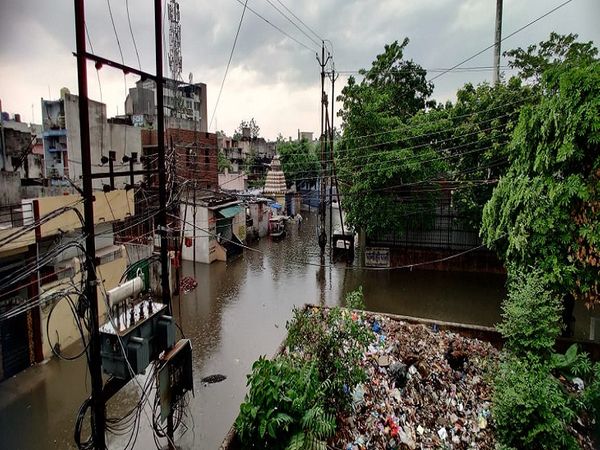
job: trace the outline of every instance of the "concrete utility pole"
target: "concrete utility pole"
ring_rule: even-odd
[[[496,9],[495,32],[494,61],[493,80],[493,84],[499,83],[500,79],[500,62],[501,50],[502,28],[502,18],[503,0],[496,0]]]
[[[320,138],[321,142],[321,174],[319,178],[320,188],[319,217],[319,228],[320,227],[318,239],[320,250],[320,256],[323,258],[327,242],[326,227],[326,179],[327,164],[326,159],[326,148],[325,123],[325,115],[328,114],[327,107],[327,95],[325,92],[325,67],[331,56],[325,57],[325,46],[323,41],[322,46],[321,58],[317,57],[318,62],[321,67],[321,134]]]

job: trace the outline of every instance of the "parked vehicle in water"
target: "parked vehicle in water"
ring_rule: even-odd
[[[274,239],[280,239],[284,237],[286,233],[285,225],[286,217],[284,216],[275,216],[269,219],[269,232],[270,236]]]

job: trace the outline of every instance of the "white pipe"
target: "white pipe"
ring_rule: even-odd
[[[135,297],[140,294],[143,290],[144,286],[144,280],[140,275],[112,289],[107,291],[107,295],[110,307],[112,308],[115,305],[120,303],[124,300],[131,297]]]

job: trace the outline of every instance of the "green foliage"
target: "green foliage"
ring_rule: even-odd
[[[335,417],[327,412],[323,406],[323,392],[314,364],[302,363],[282,356],[272,361],[262,357],[254,363],[247,383],[250,388],[242,405],[235,425],[240,441],[247,448],[300,449],[322,449],[325,444],[325,440],[335,432]]]
[[[548,366],[544,363],[511,357],[507,357],[500,365],[499,372],[496,378],[492,406],[493,415],[496,425],[496,435],[501,444],[515,448],[570,449],[578,449],[577,441],[567,432],[567,426],[575,419],[575,413],[569,406],[569,399],[562,390],[558,380],[551,375]]]
[[[519,78],[512,78],[508,82],[491,85],[484,83],[475,87],[468,83],[457,92],[457,102],[451,107],[447,107],[449,124],[448,131],[435,137],[444,141],[442,147],[448,148],[448,172],[443,174],[445,179],[457,182],[452,194],[452,202],[466,229],[479,230],[481,226],[481,218],[484,205],[491,197],[496,181],[505,174],[508,166],[508,143],[518,120],[519,112],[523,105],[535,101],[531,88],[523,85]]]
[[[357,289],[347,294],[345,300],[345,304],[346,308],[351,309],[364,310],[366,309],[362,286],[359,286]]]
[[[510,282],[508,296],[503,305],[503,315],[504,321],[497,327],[506,340],[506,348],[514,355],[518,357],[541,358],[547,360],[552,355],[555,342],[561,331],[561,301],[548,290],[539,272],[515,274]]]
[[[593,366],[591,372],[591,377],[583,393],[583,398],[582,400],[585,407],[595,418],[597,425],[600,418],[600,362],[596,362]]]
[[[250,138],[252,139],[256,138],[260,136],[260,128],[253,117],[249,121],[243,120],[240,123],[237,129],[234,131],[233,138],[237,140],[241,139],[243,134],[243,128],[250,128]]]
[[[551,290],[560,295],[571,294],[591,305],[600,301],[598,271],[600,264],[600,155],[597,148],[600,143],[600,62],[595,62],[583,67],[557,66],[544,76],[543,90],[544,94],[539,104],[526,106],[522,111],[510,145],[510,166],[506,175],[500,181],[484,209],[481,233],[487,246],[494,246],[507,264],[524,271],[529,266],[537,266],[542,272]]]
[[[315,365],[319,378],[323,383],[322,389],[324,394],[326,406],[332,410],[345,410],[351,405],[350,393],[354,386],[366,380],[366,373],[359,363],[368,344],[372,339],[372,333],[360,320],[354,320],[348,311],[337,308],[327,309],[319,308],[312,310],[294,310],[294,319],[287,324],[288,332],[286,343],[290,353],[304,360],[312,361]]]
[[[230,160],[226,157],[224,151],[223,153],[223,149],[218,152],[218,172],[222,172],[226,169],[230,170],[232,169],[232,165]]]
[[[556,354],[552,355],[552,368],[568,378],[572,378],[573,376],[582,377],[586,377],[592,374],[592,365],[587,354],[578,352],[577,344],[572,344],[564,354]]]
[[[359,71],[363,78],[361,82],[357,82],[354,77],[350,77],[339,98],[343,105],[339,114],[344,122],[342,138],[335,151],[338,174],[344,193],[344,203],[349,223],[356,228],[364,228],[370,235],[392,231],[400,232],[404,229],[405,219],[409,214],[416,221],[430,222],[435,204],[436,194],[420,189],[400,186],[435,177],[445,166],[430,145],[417,146],[410,140],[412,128],[407,124],[416,113],[425,109],[433,85],[427,82],[425,70],[414,62],[404,59],[403,55],[408,42],[407,38],[400,44],[396,42],[385,46],[385,52],[377,56],[370,69]],[[421,128],[428,128],[428,123],[424,120]]]
[[[298,141],[279,141],[277,144],[277,149],[285,176],[288,184],[308,181],[313,185],[320,172],[320,165],[317,150],[314,144],[305,139]]]
[[[538,44],[529,45],[526,50],[519,48],[504,52],[504,56],[509,58],[509,64],[511,68],[517,68],[519,71],[519,76],[524,79],[532,79],[536,81],[540,81],[544,73],[555,66],[567,64],[571,66],[584,66],[591,63],[597,58],[598,50],[594,46],[592,41],[582,43],[576,41],[579,35],[575,34],[562,35],[552,32],[547,41],[543,41]]]
[[[509,286],[509,294],[503,306],[503,323],[497,326],[506,340],[503,360],[494,381],[493,412],[498,438],[501,444],[510,448],[578,448],[574,439],[568,431],[578,415],[585,411],[598,417],[600,402],[600,365],[592,366],[587,354],[578,352],[577,346],[573,345],[563,354],[554,353],[555,342],[560,332],[560,300],[549,291],[540,271],[534,270],[528,273],[513,274]],[[576,376],[585,380],[586,388],[580,393],[562,386],[559,379],[571,380]]]

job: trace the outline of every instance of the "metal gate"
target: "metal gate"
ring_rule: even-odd
[[[16,317],[4,320],[0,322],[0,328],[2,352],[3,378],[8,378],[29,367],[30,363],[29,338],[27,314],[21,314]]]

